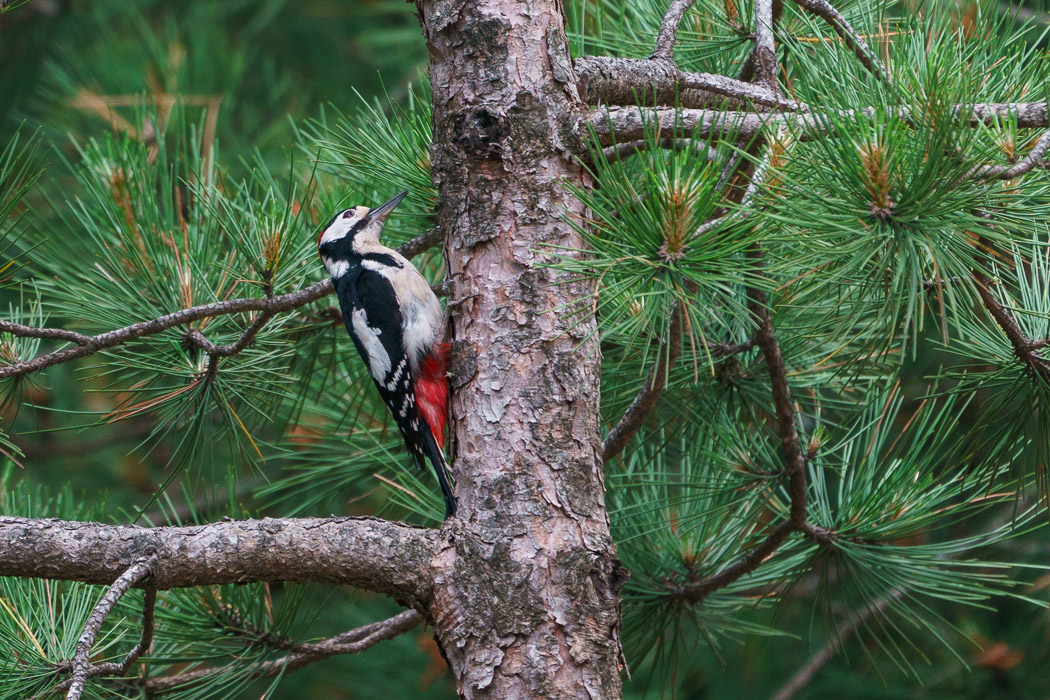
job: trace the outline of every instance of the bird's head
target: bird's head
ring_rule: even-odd
[[[355,252],[362,252],[370,246],[378,245],[380,233],[386,219],[393,210],[408,194],[408,190],[404,190],[380,206],[373,208],[358,206],[346,209],[336,214],[319,235],[318,245],[319,249],[328,244],[343,241],[349,244]]]

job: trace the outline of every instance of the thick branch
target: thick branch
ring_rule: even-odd
[[[677,360],[681,347],[682,308],[679,303],[671,313],[668,328],[644,385],[616,426],[607,435],[602,445],[602,461],[607,463],[623,450],[629,441],[637,432],[658,401],[666,383],[667,373]]]
[[[578,85],[582,99],[589,104],[629,105],[644,104],[678,105],[689,108],[723,106],[729,97],[732,108],[746,108],[750,103],[788,111],[804,109],[803,105],[779,97],[770,89],[721,75],[681,71],[671,60],[618,58],[603,56],[587,56],[576,59],[574,63],[578,78]]]
[[[682,21],[689,8],[694,4],[695,0],[672,0],[662,22],[651,58],[673,60],[674,45],[677,39],[677,34]]]
[[[255,679],[269,677],[292,671],[336,655],[357,653],[382,641],[396,637],[419,625],[422,621],[422,616],[414,610],[407,610],[394,617],[358,628],[320,642],[296,644],[290,646],[288,654],[280,658],[261,662],[249,668],[243,677]],[[206,668],[170,676],[147,679],[141,684],[147,692],[163,692],[224,673],[224,668]]]
[[[766,127],[796,131],[802,140],[834,135],[834,123],[829,117],[834,116],[839,121],[874,115],[874,108],[838,111],[834,113],[764,113],[693,109],[621,107],[611,107],[587,111],[574,127],[580,142],[586,144],[593,130],[603,146],[617,142],[643,138],[647,130],[657,129],[660,137],[688,135],[694,138],[708,138],[715,136],[750,138]],[[987,103],[955,106],[955,114],[964,116],[968,125],[992,124],[1014,116],[1019,128],[1045,128],[1050,125],[1046,102],[1030,102],[1026,103]],[[907,120],[910,112],[905,108],[896,108],[895,112],[902,119]]]
[[[868,46],[864,40],[835,8],[826,0],[793,0],[800,6],[825,20],[850,48],[865,67],[887,84],[892,83],[889,74],[876,55]]]
[[[233,355],[246,347],[265,323],[277,313],[298,308],[328,295],[334,290],[330,279],[326,279],[309,287],[280,296],[229,300],[193,307],[90,337],[58,329],[33,328],[0,321],[0,332],[8,332],[18,336],[53,338],[79,343],[76,347],[65,348],[30,360],[0,367],[0,377],[19,377],[58,364],[85,357],[100,351],[201,319],[244,312],[257,311],[261,313],[236,342],[225,346],[215,346],[198,332],[191,339],[214,355]],[[407,257],[412,257],[440,242],[440,234],[435,227],[397,249]]]
[[[428,598],[430,586],[428,564],[436,549],[437,532],[373,518],[273,519],[221,522],[198,526],[153,528],[0,516],[0,576],[36,577],[110,584],[134,562],[152,556],[150,586],[159,589],[205,585],[270,581],[323,582],[349,585],[390,595],[407,604]]]
[[[129,589],[140,582],[150,574],[150,567],[148,561],[141,561],[132,565],[115,580],[88,617],[81,635],[77,642],[70,685],[66,696],[67,700],[79,700],[84,690],[91,667],[90,654],[96,638],[103,624],[118,601]]]

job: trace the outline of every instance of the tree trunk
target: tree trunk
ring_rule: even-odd
[[[443,530],[443,543],[433,563],[435,578],[430,617],[464,698],[620,698],[619,591],[625,579],[610,538],[604,495],[598,408],[600,356],[591,306],[592,285],[539,265],[553,260],[543,247],[582,249],[583,243],[564,218],[582,215],[582,205],[567,188],[585,181],[569,150],[568,117],[580,107],[560,4],[555,0],[421,0],[418,7],[430,54],[434,131],[430,165],[439,194],[438,217],[446,242],[453,329],[453,458],[459,513]]]

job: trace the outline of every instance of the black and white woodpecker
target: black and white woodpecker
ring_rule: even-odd
[[[337,213],[320,234],[318,242],[319,254],[333,281],[346,327],[381,396],[392,415],[416,464],[423,469],[428,458],[434,470],[443,494],[447,518],[455,514],[456,504],[448,479],[443,447],[448,395],[448,345],[442,341],[443,314],[439,301],[427,282],[410,261],[394,250],[380,244],[379,236],[387,216],[408,194],[407,189],[373,210],[360,205]]]

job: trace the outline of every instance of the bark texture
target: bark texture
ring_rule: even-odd
[[[272,519],[222,522],[199,526],[150,528],[106,525],[98,523],[0,516],[0,575],[51,578],[110,585],[135,562],[150,560],[148,585],[155,589],[264,581],[324,582],[351,585],[385,593],[409,606],[421,606],[430,595],[427,568],[436,548],[437,532],[374,518]]]
[[[559,3],[555,0],[424,0],[418,5],[429,50],[434,109],[433,177],[439,192],[439,225],[445,234],[453,313],[454,460],[460,516],[442,530],[444,539],[433,562],[434,586],[430,616],[464,698],[619,698],[621,693],[618,595],[625,578],[610,539],[604,497],[599,424],[599,351],[589,304],[593,288],[540,265],[553,260],[544,247],[583,248],[581,239],[563,219],[584,213],[567,186],[585,177],[572,155],[571,117],[581,106]]]

